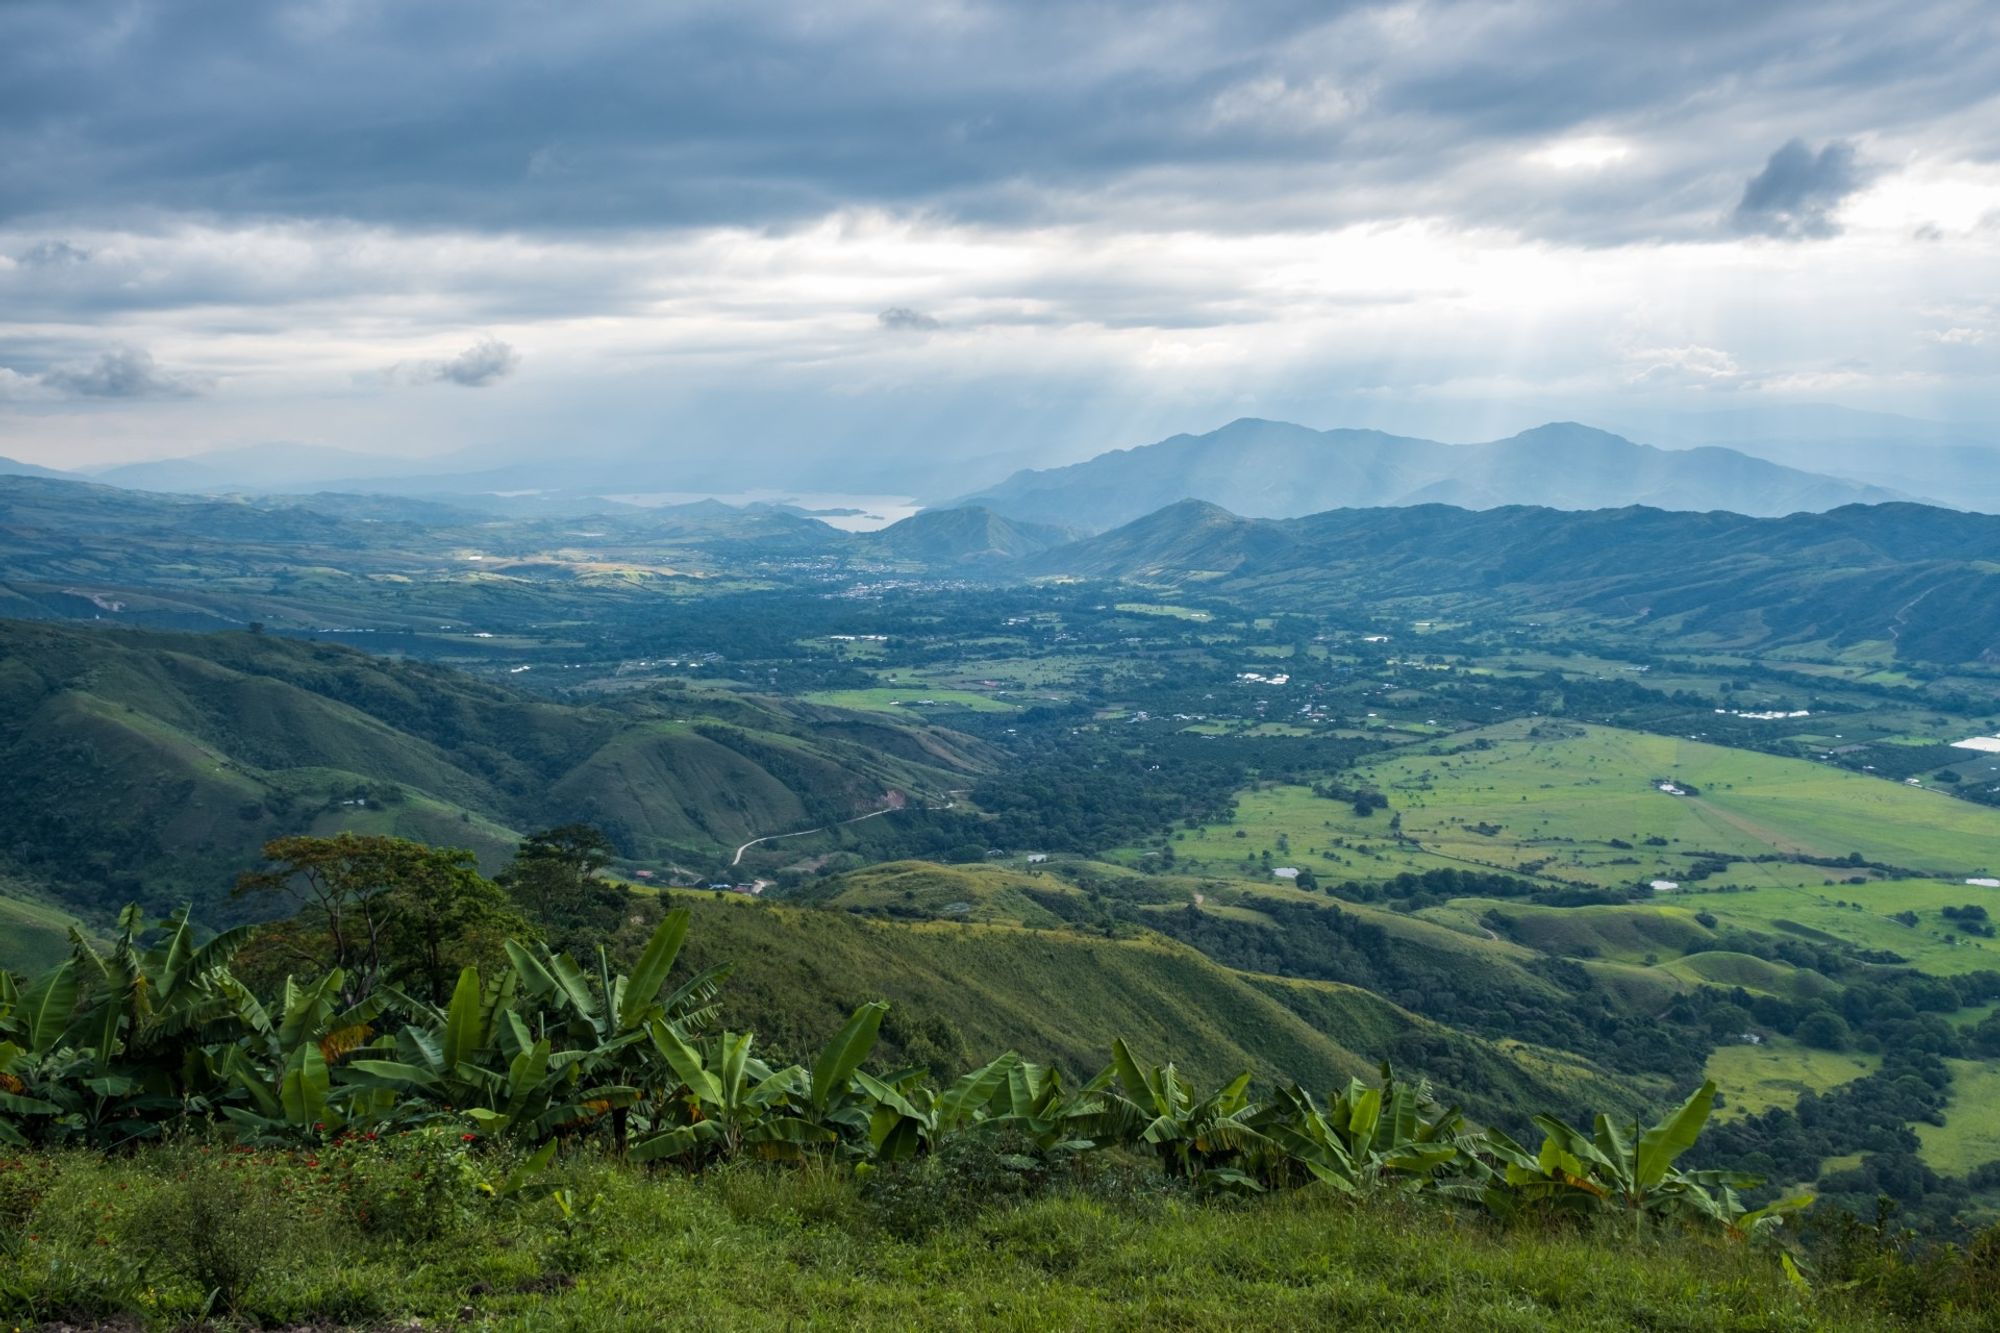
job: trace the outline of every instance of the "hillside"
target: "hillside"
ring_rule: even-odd
[[[1037,929],[1011,924],[866,919],[851,912],[725,902],[677,892],[673,898],[696,914],[687,954],[694,962],[739,964],[723,995],[727,1022],[756,1027],[764,1043],[799,1054],[816,1048],[864,998],[887,999],[894,1015],[884,1033],[906,1060],[957,1064],[979,1052],[1012,1049],[1085,1079],[1102,1069],[1111,1038],[1122,1036],[1138,1048],[1168,1050],[1187,1073],[1206,1083],[1249,1069],[1262,1081],[1326,1088],[1373,1072],[1382,1061],[1421,1051],[1417,1066],[1478,1115],[1511,1121],[1518,1106],[1640,1105],[1652,1093],[1648,1081],[1612,1074],[1568,1054],[1504,1045],[1417,1015],[1366,989],[1336,982],[1251,974],[1218,963],[1192,947],[1152,933],[1115,939],[1061,928]],[[846,890],[865,895],[888,879],[951,877],[959,868],[907,864],[857,871]]]
[[[1577,513],[1516,506],[1475,512],[1439,505],[1327,512],[1285,521],[1245,518],[1200,502],[1183,502],[1104,534],[1030,558],[1023,570],[1167,584],[1199,583],[1316,609],[1398,599],[1446,599],[1459,608],[1509,614],[1529,610],[1579,609],[1619,617],[1671,634],[1702,634],[1729,643],[1884,643],[1908,659],[1953,662],[2000,655],[2000,518],[1907,504],[1854,505],[1823,513],[1759,519],[1726,512],[1692,513],[1633,507]]]
[[[134,898],[156,908],[191,897],[217,916],[236,872],[254,862],[261,842],[284,833],[350,828],[474,848],[490,871],[501,865],[521,832],[577,820],[599,824],[626,856],[706,869],[747,838],[808,827],[878,808],[889,791],[940,792],[991,761],[986,747],[966,737],[874,716],[711,691],[657,690],[598,706],[546,702],[439,667],[374,658],[344,648],[249,634],[160,634],[0,622],[0,796],[12,813],[6,855],[20,873],[79,911],[103,911]]]
[[[1454,445],[1366,430],[1317,431],[1288,423],[1243,419],[1203,435],[1181,435],[1141,448],[1113,451],[1069,467],[1025,471],[957,503],[979,504],[1011,517],[1101,532],[1182,500],[1204,500],[1252,518],[1290,518],[1335,508],[1364,508],[1441,503],[1476,509],[1525,504],[1580,511],[1638,504],[1692,512],[1722,509],[1753,515],[1779,515],[1904,498],[1893,490],[1789,467],[1722,448],[1661,450],[1576,423],[1551,423],[1503,440],[1473,445]]]
[[[988,563],[1032,555],[1071,540],[1075,534],[1064,529],[1005,518],[982,506],[926,510],[865,536],[856,544],[865,550],[896,558],[935,564]]]

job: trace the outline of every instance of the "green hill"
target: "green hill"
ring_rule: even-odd
[[[991,762],[988,749],[972,739],[914,724],[712,690],[658,690],[589,706],[548,702],[436,666],[374,658],[343,648],[254,634],[155,634],[0,621],[0,796],[13,814],[5,855],[23,877],[46,887],[50,898],[87,914],[137,899],[155,908],[190,897],[216,918],[236,872],[254,862],[262,842],[286,833],[354,828],[473,848],[495,870],[523,831],[581,819],[600,825],[626,856],[703,867],[724,863],[735,846],[754,837],[812,827],[879,808],[890,793],[939,794]]]
[[[954,1063],[974,1054],[1010,1048],[1084,1078],[1104,1067],[1112,1038],[1123,1037],[1136,1048],[1170,1053],[1189,1074],[1206,1083],[1249,1069],[1264,1081],[1291,1080],[1322,1091],[1401,1053],[1422,1053],[1413,1069],[1431,1076],[1476,1114],[1505,1119],[1518,1106],[1638,1105],[1650,1094],[1640,1081],[1607,1073],[1582,1059],[1464,1034],[1358,987],[1325,981],[1259,975],[1220,965],[1195,949],[1158,935],[1118,938],[1005,924],[879,921],[836,910],[797,908],[675,893],[695,914],[686,954],[697,964],[737,964],[723,997],[727,1022],[757,1028],[762,1043],[801,1054],[817,1048],[861,1001],[880,997],[893,1005],[885,1037],[908,1059]],[[926,873],[914,862],[856,886],[859,895]]]

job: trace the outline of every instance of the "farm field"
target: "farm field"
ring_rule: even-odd
[[[1790,934],[1810,940],[1816,932],[1865,948],[1891,951],[1928,974],[1947,975],[2000,967],[2000,941],[1981,939],[1949,930],[1941,912],[1944,907],[1979,903],[2000,914],[2000,892],[1947,881],[1885,881],[1859,885],[1689,895],[1685,905],[1711,914],[1724,924],[1776,935]],[[1915,927],[1892,918],[1906,910],[1919,916]]]
[[[1962,1175],[1985,1163],[2000,1159],[2000,1065],[1989,1061],[1949,1060],[1953,1073],[1952,1097],[1943,1126],[1915,1125],[1925,1159],[1938,1171]]]
[[[1015,710],[1015,705],[976,692],[917,684],[906,687],[880,687],[823,691],[803,695],[805,702],[843,708],[896,713],[907,716],[936,710],[963,709],[979,712],[1006,712]]]
[[[1881,1063],[1880,1057],[1853,1052],[1832,1052],[1812,1049],[1781,1037],[1770,1037],[1758,1046],[1741,1042],[1718,1046],[1707,1062],[1706,1074],[1717,1082],[1726,1103],[1717,1113],[1722,1116],[1754,1115],[1771,1108],[1793,1106],[1802,1091],[1824,1092],[1873,1072]]]
[[[1211,824],[1183,834],[1176,854],[1205,870],[1262,877],[1264,863],[1309,865],[1322,877],[1367,879],[1437,868],[1483,868],[1577,884],[1620,887],[1661,878],[1682,884],[1696,861],[1725,865],[1720,880],[1802,889],[1842,875],[1841,869],[1758,857],[1860,857],[1957,880],[1981,873],[2000,860],[2000,810],[1809,762],[1620,729],[1520,720],[1452,737],[1450,753],[1405,748],[1357,769],[1349,784],[1377,788],[1389,798],[1389,809],[1358,816],[1348,802],[1321,798],[1297,784],[1256,787],[1242,792],[1232,824]],[[1659,790],[1670,781],[1686,795]]]

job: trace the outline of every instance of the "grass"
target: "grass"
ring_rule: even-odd
[[[1469,1213],[1394,1201],[1351,1203],[1319,1187],[1244,1204],[1198,1203],[1139,1168],[987,1203],[958,1178],[898,1194],[865,1188],[844,1170],[731,1168],[699,1177],[645,1173],[588,1157],[557,1164],[552,1177],[570,1203],[474,1200],[431,1236],[385,1235],[326,1200],[322,1169],[276,1154],[226,1164],[157,1152],[108,1161],[72,1156],[23,1163],[11,1195],[21,1240],[0,1262],[0,1312],[22,1321],[186,1327],[204,1316],[215,1271],[230,1278],[228,1313],[252,1325],[455,1325],[495,1330],[732,1329],[1294,1329],[1314,1326],[1519,1332],[1559,1326],[1573,1333],[1864,1330],[1892,1327],[1833,1291],[1815,1298],[1788,1284],[1767,1252],[1670,1236],[1635,1240],[1626,1228],[1581,1232],[1492,1225]],[[200,1245],[183,1244],[173,1210],[190,1202],[225,1223]],[[219,1213],[215,1204],[241,1199],[270,1211]]]
[[[2000,1068],[1989,1062],[1970,1060],[1949,1060],[1954,1075],[1952,1094],[1944,1127],[1919,1124],[1914,1127],[1922,1145],[1923,1157],[1940,1173],[1964,1174],[1983,1164],[2000,1160]]]
[[[1391,811],[1358,817],[1346,803],[1316,798],[1303,786],[1261,786],[1240,793],[1235,821],[1190,832],[1176,851],[1218,874],[1269,851],[1283,863],[1311,864],[1322,878],[1376,880],[1407,871],[1475,867],[1611,888],[1662,878],[1682,883],[1695,862],[1715,853],[1731,861],[1730,878],[1803,887],[1843,873],[1796,862],[1752,864],[1757,856],[1840,858],[1857,851],[1866,859],[1951,878],[1967,877],[2000,862],[2000,810],[1806,761],[1612,728],[1523,719],[1451,738],[1448,752],[1402,750],[1358,769],[1349,784],[1373,785],[1389,796]],[[1655,784],[1671,780],[1700,794],[1671,796]],[[1401,815],[1401,838],[1389,828],[1390,814]]]
[[[0,877],[0,968],[20,973],[34,974],[59,962],[71,952],[68,931],[81,925],[78,919],[57,909],[17,895],[26,892]]]
[[[1707,1061],[1706,1075],[1716,1081],[1726,1100],[1721,1116],[1756,1114],[1774,1107],[1792,1107],[1803,1091],[1823,1093],[1871,1073],[1881,1065],[1880,1057],[1851,1052],[1831,1052],[1812,1049],[1783,1037],[1767,1036],[1762,1045],[1735,1043],[1718,1046]]]
[[[1016,711],[1016,705],[968,690],[936,687],[916,683],[908,687],[882,687],[821,691],[802,696],[806,702],[841,708],[915,715],[958,708],[979,712],[999,713]]]
[[[1198,622],[1208,622],[1214,618],[1210,612],[1178,605],[1128,602],[1116,604],[1115,610],[1126,613],[1169,618]]]
[[[1809,931],[1832,936],[1864,948],[1891,951],[1929,974],[1948,975],[2000,967],[2000,941],[1977,939],[1946,931],[1940,912],[1943,907],[1978,902],[2000,911],[2000,894],[1960,884],[1935,881],[1879,881],[1861,885],[1816,886],[1804,888],[1761,888],[1754,892],[1687,895],[1684,905],[1713,914],[1720,922],[1783,937],[1786,933],[1810,939]],[[1920,921],[1914,928],[1891,918],[1903,911],[1916,911]]]

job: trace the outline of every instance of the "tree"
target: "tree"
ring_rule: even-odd
[[[1750,1027],[1753,1021],[1751,1014],[1741,1007],[1732,1003],[1721,1003],[1710,1008],[1705,1015],[1705,1022],[1711,1033],[1719,1038],[1743,1033]]]
[[[295,836],[272,840],[262,850],[270,866],[238,876],[237,894],[277,894],[297,904],[292,923],[265,933],[263,949],[318,969],[344,973],[343,1000],[351,1005],[386,981],[415,981],[440,1000],[461,967],[498,948],[506,935],[522,933],[524,924],[495,886],[478,874],[472,853],[459,849],[440,849],[393,837],[343,833],[330,837]]]
[[[601,884],[596,877],[615,851],[605,834],[591,825],[569,824],[538,832],[521,843],[512,864],[500,875],[501,884],[535,919],[545,924],[573,924],[586,914]]]
[[[1852,1035],[1849,1025],[1838,1015],[1829,1010],[1822,1009],[1814,1012],[1801,1021],[1793,1033],[1796,1039],[1809,1046],[1819,1049],[1838,1052],[1848,1049]]]
[[[394,890],[394,909],[383,935],[385,978],[442,1005],[463,969],[500,958],[507,938],[526,936],[531,932],[504,890],[480,874],[471,852],[460,849],[437,850],[411,864],[409,877]]]

